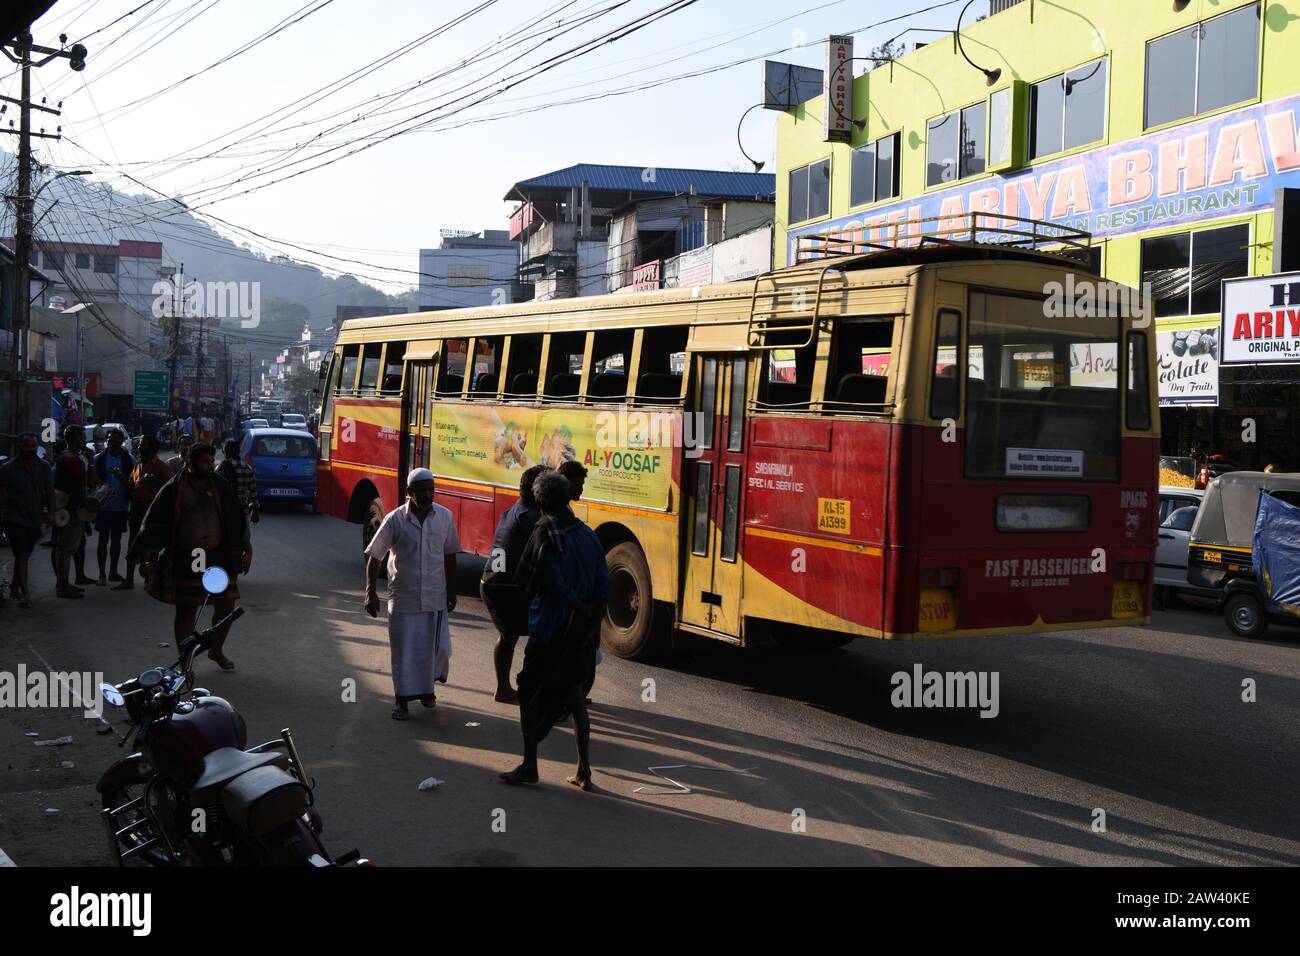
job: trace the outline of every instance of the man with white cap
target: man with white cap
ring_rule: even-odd
[[[396,703],[391,715],[394,720],[409,720],[408,702],[417,698],[426,709],[436,706],[435,681],[446,682],[451,652],[448,613],[456,607],[455,575],[459,541],[452,512],[434,502],[434,476],[427,468],[416,468],[407,476],[407,502],[386,515],[366,550],[365,611],[376,618],[379,606],[376,585],[380,563],[387,554],[389,629],[393,681]]]

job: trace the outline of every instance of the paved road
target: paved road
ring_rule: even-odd
[[[455,615],[452,679],[432,714],[416,708],[409,724],[390,721],[388,650],[384,625],[361,612],[357,527],[288,510],[266,515],[256,530],[254,574],[240,583],[246,614],[227,647],[240,669],[226,675],[204,661],[199,680],[239,706],[256,741],[290,726],[316,779],[328,846],[338,851],[356,846],[383,864],[718,863],[867,864],[1298,864],[1300,836],[1293,805],[1300,776],[1300,642],[1245,642],[1231,637],[1215,615],[1192,608],[1161,614],[1152,628],[903,645],[863,641],[833,652],[695,645],[654,666],[607,658],[593,692],[597,794],[584,794],[563,783],[573,760],[572,736],[562,727],[543,743],[542,786],[517,791],[495,777],[518,762],[516,711],[491,701],[491,627],[474,593],[475,567],[464,567],[461,604]],[[20,865],[102,863],[108,858],[96,813],[95,778],[121,751],[77,713],[0,709],[0,847]],[[97,670],[116,681],[168,658],[170,611],[142,594],[92,589],[83,602],[42,598],[27,612],[11,604],[0,613],[0,669]],[[1001,711],[991,720],[972,710],[894,709],[890,676],[917,663],[928,669],[998,671]],[[647,768],[675,764],[712,768],[663,771],[693,791],[677,794]],[[35,749],[25,731],[47,738],[72,734],[71,746]],[[52,593],[46,550],[39,551],[37,593]],[[1242,702],[1242,681],[1256,682],[1258,703]],[[435,791],[418,792],[417,783],[432,775],[446,782]],[[356,702],[342,701],[346,680],[357,682]],[[1106,832],[1092,830],[1096,809],[1105,810]]]

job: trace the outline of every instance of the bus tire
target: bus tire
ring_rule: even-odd
[[[607,551],[606,557],[611,586],[606,612],[602,625],[602,643],[612,654],[625,659],[642,660],[652,656],[660,649],[654,628],[654,602],[652,596],[650,571],[642,549],[635,542],[623,542],[615,545]]]
[[[363,554],[377,532],[385,516],[380,499],[376,497],[371,500],[367,506],[366,515],[361,527]]]
[[[1224,606],[1224,617],[1228,627],[1236,636],[1248,639],[1257,639],[1262,637],[1268,628],[1268,620],[1260,603],[1254,595],[1247,593],[1237,593],[1228,598]]]

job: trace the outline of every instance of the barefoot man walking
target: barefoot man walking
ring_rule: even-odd
[[[380,563],[387,554],[389,632],[395,704],[390,716],[395,720],[409,720],[408,702],[417,698],[426,709],[436,706],[435,681],[446,682],[451,652],[448,614],[456,607],[455,575],[459,541],[452,513],[434,502],[434,476],[427,468],[412,469],[407,480],[408,502],[387,514],[366,550],[365,611],[376,618],[379,606],[376,585]]]

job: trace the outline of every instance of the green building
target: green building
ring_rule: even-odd
[[[820,95],[778,116],[776,267],[790,264],[820,236],[852,242],[884,239],[894,223],[980,212],[1045,220],[1093,234],[1095,264],[1106,278],[1135,286],[1148,282],[1157,323],[1164,453],[1219,452],[1248,468],[1273,463],[1300,471],[1300,285],[1273,305],[1294,305],[1292,330],[1280,312],[1276,324],[1290,342],[1254,364],[1220,365],[1220,282],[1300,269],[1300,101],[1300,5],[1263,0],[992,0],[989,17],[965,24],[958,37],[932,33],[904,34],[931,41],[889,62],[849,61],[833,37],[826,58],[844,63],[823,75],[832,82],[857,73],[828,107]],[[1257,419],[1256,441],[1242,441],[1242,418]]]

